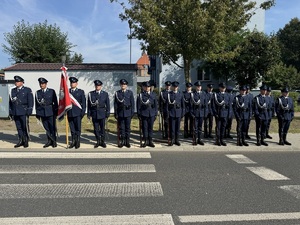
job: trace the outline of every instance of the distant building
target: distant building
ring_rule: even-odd
[[[0,73],[0,80],[4,80],[5,75]]]

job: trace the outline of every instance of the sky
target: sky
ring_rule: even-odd
[[[82,54],[85,63],[130,63],[130,43],[127,39],[127,34],[129,34],[129,27],[127,22],[122,22],[118,16],[122,10],[121,6],[108,0],[0,0],[0,57],[0,69],[7,67],[13,64],[8,54],[3,52],[2,44],[8,45],[4,39],[4,33],[12,32],[14,25],[23,20],[32,24],[37,23],[41,23],[47,20],[49,24],[55,24],[60,27],[61,31],[68,34],[69,41],[77,46],[71,50]],[[276,0],[276,5],[266,12],[265,19],[265,33],[268,34],[275,32],[284,27],[292,18],[296,17],[300,18],[300,0]],[[140,45],[138,40],[132,39],[131,63],[135,63],[141,55]]]

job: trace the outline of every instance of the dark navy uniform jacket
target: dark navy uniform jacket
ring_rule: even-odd
[[[74,95],[72,96],[78,101],[82,108],[81,110],[77,105],[72,104],[72,109],[67,111],[68,117],[76,117],[80,116],[83,117],[85,113],[86,109],[86,99],[84,91],[80,89],[76,88],[73,93],[72,91],[71,93],[71,89],[69,89],[70,95]]]
[[[143,91],[138,95],[137,102],[137,113],[139,116],[150,117],[156,117],[157,115],[158,107],[156,95],[154,92],[150,92],[150,94],[146,93],[148,92]]]
[[[229,114],[231,101],[230,98],[229,94],[225,92],[226,93],[217,92],[219,93],[214,93],[212,101],[212,110],[214,115],[219,117],[220,118],[227,118]]]
[[[57,96],[54,89],[46,88],[44,93],[43,89],[42,91],[41,89],[36,92],[35,99],[36,115],[42,117],[58,116],[57,115],[58,109],[58,105]]]
[[[273,96],[271,95],[272,96],[267,96],[269,99],[269,107],[268,105],[269,119],[270,119],[274,116],[275,112],[275,101]]]
[[[193,92],[189,92],[185,90],[185,91],[182,92],[183,94],[185,105],[185,113],[189,113],[191,110],[191,93]]]
[[[166,114],[168,113],[167,103],[168,99],[168,95],[169,91],[168,92],[165,88],[165,90],[161,91],[159,99],[160,111],[160,112],[164,112],[162,113]]]
[[[201,90],[199,94],[197,91],[194,91],[191,95],[191,114],[196,117],[206,117],[208,113],[208,100],[207,95],[204,91],[203,93]]]
[[[20,88],[18,92],[17,87],[13,88],[12,89],[10,94],[9,105],[9,115],[14,116],[30,115],[32,114],[33,106],[34,103],[32,91],[30,88],[22,86],[22,88]]]
[[[131,90],[127,90],[124,92],[121,90],[117,90],[119,91],[115,92],[114,101],[114,113],[119,117],[132,117],[134,114],[134,110],[135,108],[133,92]]]
[[[269,114],[268,110],[269,104],[269,98],[260,94],[253,99],[253,112],[255,117],[257,117],[262,120],[268,120],[269,118]]]
[[[107,92],[101,90],[99,95],[96,90],[93,91],[89,92],[88,97],[88,104],[87,115],[88,117],[92,117],[94,119],[101,119],[108,118],[110,113],[110,102],[109,97]]]
[[[167,98],[167,107],[169,112],[169,116],[172,117],[176,118],[183,117],[185,113],[185,104],[183,96],[184,95],[180,92],[178,91],[176,94],[174,91],[170,91]]]
[[[234,94],[230,93],[228,93],[230,101],[229,108],[229,113],[228,117],[231,118],[232,118],[234,114],[233,109],[233,103],[235,96]]]
[[[281,96],[276,100],[275,107],[276,113],[278,115],[276,116],[285,120],[292,120],[294,117],[294,106],[292,98],[288,97]]]
[[[252,103],[247,95],[243,95],[239,94],[240,95],[235,96],[233,102],[233,111],[237,120],[249,120],[252,114]]]
[[[207,90],[205,91],[208,105],[207,112],[207,114],[211,113],[211,114],[213,113],[212,109],[212,105],[214,94],[214,92],[208,92]]]

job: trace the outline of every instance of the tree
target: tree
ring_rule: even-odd
[[[281,44],[282,58],[282,60],[286,65],[291,66],[289,65],[294,66],[300,73],[300,21],[298,18],[294,18],[287,24],[286,24],[284,28],[279,30],[277,34],[278,39]]]
[[[284,87],[288,87],[293,90],[298,89],[299,89],[300,85],[299,82],[300,78],[300,74],[295,67],[291,66],[286,66],[284,63],[280,62],[272,67],[268,72],[268,75],[266,80],[266,84],[270,86],[274,89],[281,89]]]
[[[237,49],[237,54],[231,59],[224,60],[220,60],[213,62],[208,61],[208,66],[212,68],[213,74],[217,77],[221,77],[226,80],[234,80],[241,85],[249,84],[251,88],[256,87],[258,82],[267,80],[268,74],[268,70],[280,62],[280,51],[279,44],[276,37],[273,35],[269,36],[255,30],[254,31],[241,33],[237,35],[234,41],[232,41],[232,45],[228,45],[229,47],[228,51],[232,51],[229,49]]]
[[[207,0],[203,1],[197,0],[176,0],[172,1],[156,0],[128,0],[127,4],[118,0],[111,0],[111,2],[118,2],[123,6],[124,12],[120,15],[121,21],[129,21],[133,30],[130,38],[134,38],[142,40],[142,49],[147,51],[150,55],[159,53],[163,58],[163,63],[174,63],[185,71],[185,80],[190,81],[190,70],[191,64],[194,59],[206,59],[215,60],[219,58],[223,58],[232,57],[232,52],[223,51],[227,42],[234,34],[245,26],[251,17],[256,6],[256,2],[241,0]],[[274,4],[274,0],[268,0],[259,7],[268,8]],[[176,62],[182,56],[183,66]]]
[[[83,60],[82,55],[76,53],[72,57],[69,53],[75,45],[74,45],[68,41],[68,38],[66,33],[61,32],[60,28],[55,25],[48,25],[47,21],[40,23],[31,25],[23,20],[22,21],[13,26],[13,32],[4,33],[4,39],[9,45],[2,44],[3,50],[6,53],[10,55],[12,60],[16,63],[54,63],[61,62],[61,57],[64,55],[70,55],[70,56],[66,58],[72,61],[66,62],[70,63],[74,60],[81,63]]]

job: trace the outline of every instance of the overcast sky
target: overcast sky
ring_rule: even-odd
[[[31,24],[48,21],[48,24],[55,24],[60,27],[62,31],[67,33],[70,42],[76,45],[72,50],[83,55],[84,62],[88,63],[92,62],[97,63],[129,63],[130,59],[129,42],[126,35],[130,32],[127,22],[121,22],[118,16],[121,11],[121,7],[117,4],[113,4],[108,0],[0,0],[1,17],[0,22],[0,43],[5,45],[3,33],[11,32],[14,24],[23,19]],[[265,31],[268,35],[272,32],[276,32],[293,18],[300,17],[300,0],[276,0],[276,6],[266,12]],[[141,54],[140,46],[138,40],[132,40],[132,63],[136,62]],[[0,49],[0,68],[4,68],[13,64],[9,59],[9,55],[3,52],[2,46]]]

